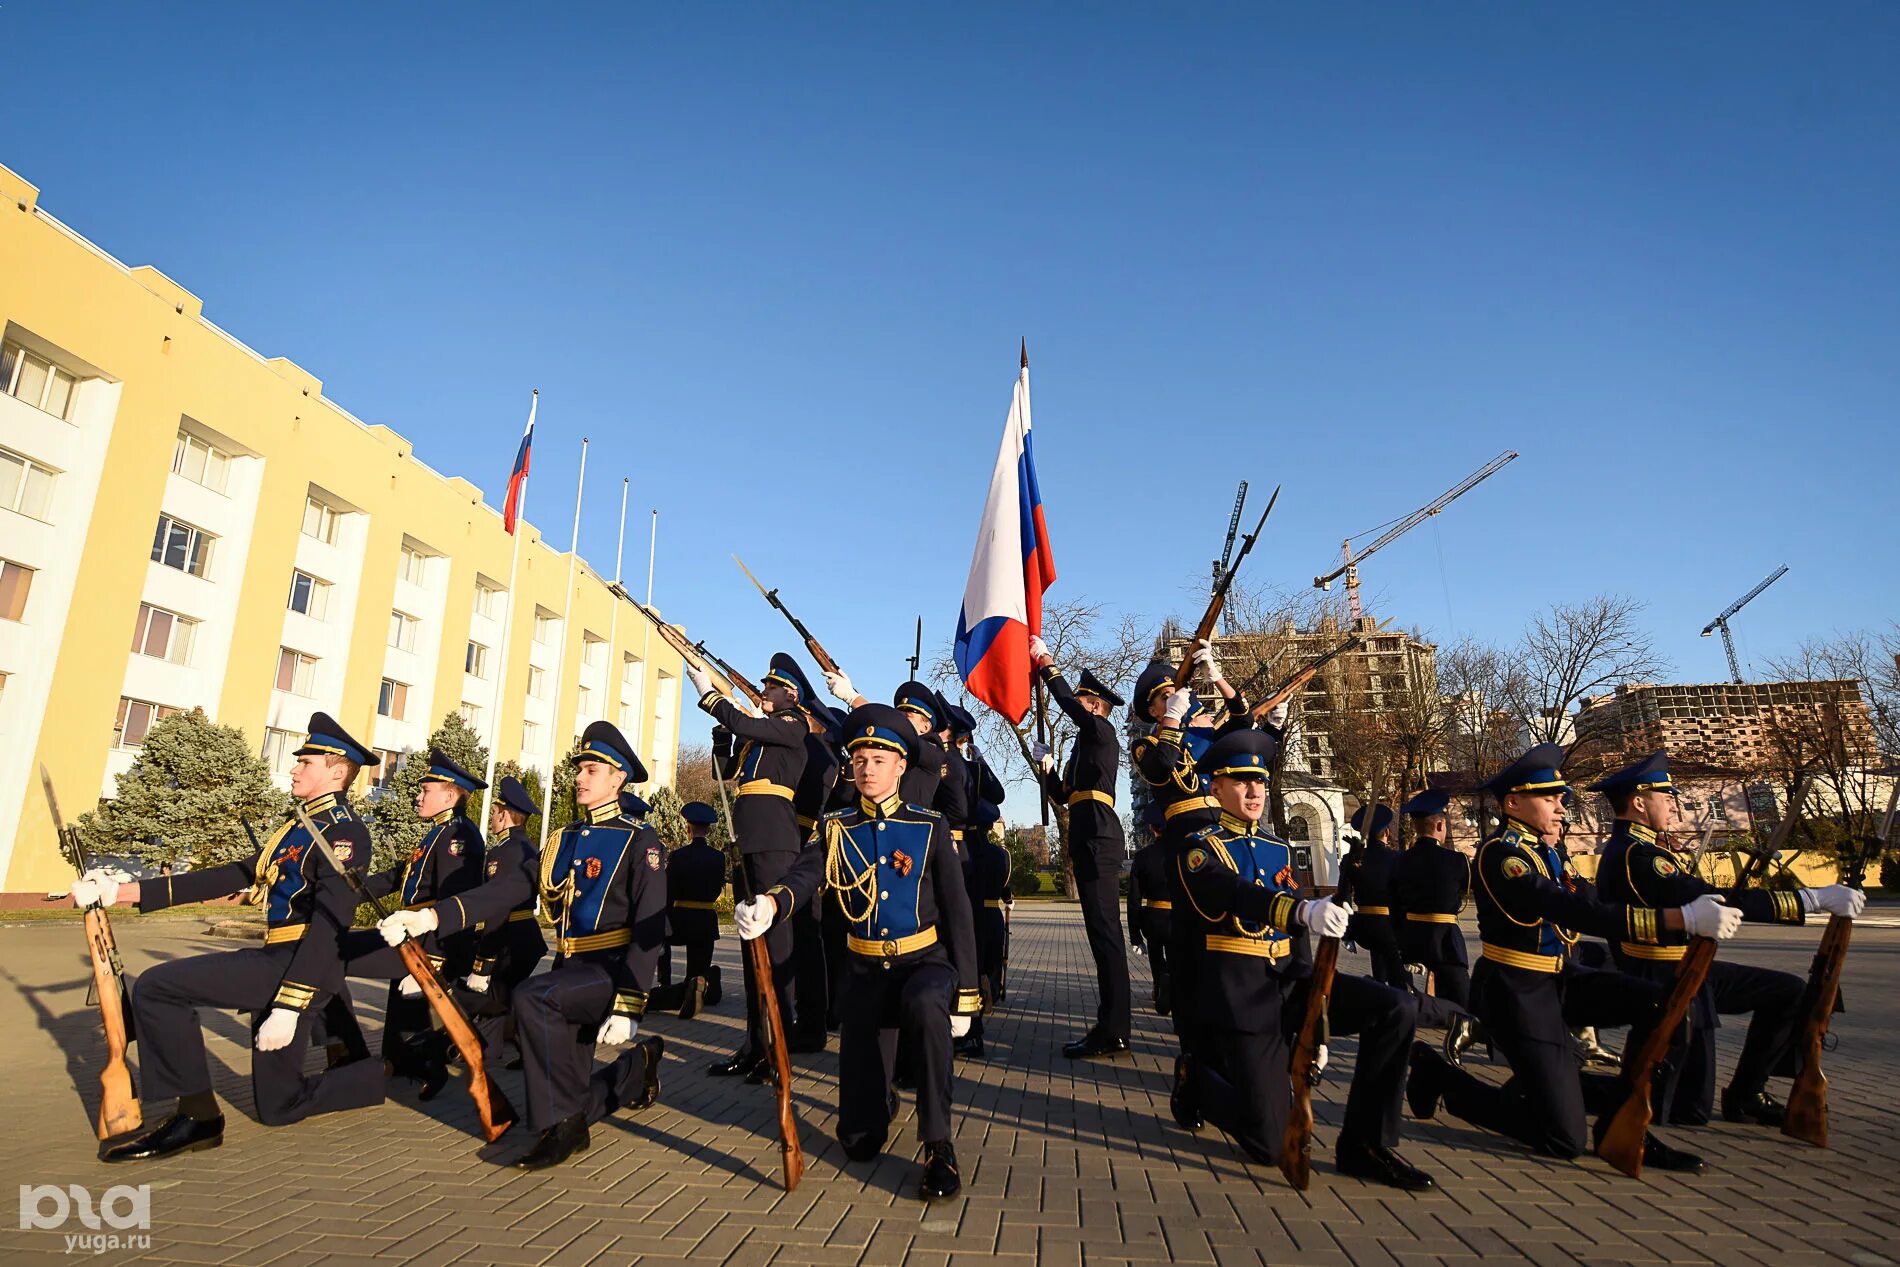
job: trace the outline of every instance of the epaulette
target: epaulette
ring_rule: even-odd
[[[848,806],[827,812],[820,817],[824,820],[832,820],[841,819],[856,811],[856,806]]]
[[[1524,836],[1513,828],[1506,828],[1492,839],[1514,847],[1524,844]]]
[[[939,811],[926,807],[905,802],[905,808],[934,819],[942,819],[943,815]]]

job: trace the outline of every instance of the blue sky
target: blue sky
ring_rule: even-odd
[[[1439,637],[1511,638],[1533,612],[1606,590],[1634,594],[1681,681],[1723,677],[1720,643],[1695,634],[1724,605],[1784,561],[1793,570],[1735,623],[1744,654],[1772,657],[1809,634],[1885,623],[1900,611],[1891,499],[1900,385],[1900,8],[1872,5],[1122,7],[1112,6],[160,6],[7,2],[8,164],[42,188],[44,206],[129,264],[152,263],[204,297],[206,316],[263,352],[306,365],[345,408],[411,436],[424,460],[500,495],[531,387],[543,390],[530,518],[564,543],[579,436],[592,437],[582,552],[610,570],[620,476],[633,478],[632,537],[660,509],[658,601],[751,669],[790,636],[726,558],[735,550],[783,592],[871,694],[896,685],[918,613],[933,643],[950,635],[1022,335],[1031,351],[1040,471],[1064,594],[1187,617],[1240,478],[1287,488],[1250,570],[1296,586],[1333,565],[1340,539],[1405,513],[1507,447],[1521,460],[1366,569],[1376,612]]]

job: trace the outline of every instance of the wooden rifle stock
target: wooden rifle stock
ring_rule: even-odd
[[[470,1092],[476,1106],[485,1140],[494,1143],[516,1120],[517,1114],[503,1092],[494,1084],[486,1068],[482,1044],[463,1011],[448,990],[419,942],[412,938],[397,945],[399,955],[424,994],[443,1029],[460,1052],[467,1072]],[[359,898],[369,903],[380,920],[388,915],[381,901],[368,892],[360,877],[341,864],[320,829],[299,803],[295,808],[296,816],[329,865],[341,874]]]
[[[1822,1069],[1821,1054],[1836,1003],[1853,921],[1840,916],[1830,916],[1811,968],[1809,982],[1805,989],[1794,1051],[1799,1065],[1787,1103],[1781,1133],[1825,1149],[1828,1145],[1828,1082]]]
[[[92,989],[97,1002],[107,1046],[106,1064],[101,1073],[101,1103],[96,1127],[98,1139],[105,1140],[139,1129],[143,1124],[141,1105],[125,1058],[129,1039],[124,1013],[125,995],[122,964],[105,907],[96,903],[85,909],[84,925],[92,976]],[[82,878],[87,870],[85,851],[75,832],[64,824],[49,773],[41,764],[42,784],[61,850]]]
[[[1691,937],[1676,978],[1655,1026],[1648,1032],[1634,1060],[1627,1063],[1628,1095],[1598,1142],[1597,1155],[1631,1178],[1640,1177],[1648,1127],[1652,1119],[1651,1099],[1654,1076],[1704,982],[1715,957],[1716,943],[1712,938]]]
[[[1244,538],[1236,557],[1217,583],[1197,628],[1194,640],[1175,671],[1173,682],[1176,687],[1184,687],[1192,676],[1193,646],[1204,641],[1210,643],[1216,632],[1227,594],[1244,560],[1252,550],[1276,502],[1281,489],[1277,485],[1254,530]]]
[[[1354,634],[1312,660],[1287,678],[1263,700],[1250,708],[1250,719],[1257,723],[1277,706],[1288,701],[1313,678],[1327,663],[1360,645],[1364,641],[1362,636]]]
[[[634,606],[652,625],[660,635],[661,639],[687,662],[714,678],[723,677],[727,683],[726,694],[743,693],[757,708],[762,702],[762,697],[758,687],[734,671],[722,660],[705,650],[703,642],[696,646],[687,642],[679,630],[662,619],[652,610],[635,601]]]
[[[1289,1072],[1292,1094],[1292,1102],[1281,1148],[1280,1169],[1295,1189],[1304,1192],[1310,1184],[1311,1137],[1314,1124],[1311,1095],[1322,1029],[1335,973],[1340,944],[1339,938],[1322,937],[1314,955],[1305,1012],[1291,1053]]]

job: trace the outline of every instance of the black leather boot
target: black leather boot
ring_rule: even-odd
[[[223,1141],[224,1119],[222,1115],[200,1120],[181,1113],[175,1113],[156,1127],[136,1133],[123,1139],[102,1144],[99,1150],[99,1160],[110,1163],[138,1160],[149,1160],[220,1147]]]
[[[919,1190],[919,1197],[925,1200],[940,1199],[954,1196],[960,1191],[961,1185],[954,1148],[949,1141],[925,1143],[925,1167]]]
[[[1778,1127],[1785,1123],[1786,1107],[1765,1090],[1745,1094],[1732,1087],[1724,1090],[1721,1101],[1721,1109],[1724,1119],[1731,1122],[1749,1122]]]
[[[646,1065],[642,1089],[628,1106],[635,1111],[645,1110],[658,1102],[661,1088],[661,1066],[664,1049],[664,1041],[659,1035],[640,1040],[645,1052]]]
[[[682,1002],[678,1014],[683,1019],[693,1019],[706,1001],[708,985],[705,977],[696,975],[687,981]]]
[[[763,1057],[748,1050],[742,1050],[727,1060],[715,1063],[708,1067],[707,1073],[717,1077],[747,1076],[758,1066],[763,1063]]]
[[[1197,1132],[1205,1127],[1205,1119],[1193,1090],[1191,1058],[1183,1052],[1175,1061],[1170,1100],[1171,1114],[1177,1125],[1190,1132]]]
[[[517,1167],[529,1170],[547,1169],[564,1162],[575,1153],[586,1150],[591,1142],[584,1114],[574,1114],[541,1133],[533,1147],[513,1164]]]
[[[1424,1042],[1415,1042],[1411,1056],[1407,1087],[1408,1102],[1414,1117],[1420,1120],[1430,1120],[1435,1117],[1442,1092],[1442,1076],[1447,1067],[1442,1057]]]
[[[1092,1031],[1082,1038],[1066,1044],[1062,1050],[1064,1056],[1072,1059],[1127,1056],[1132,1052],[1127,1039],[1113,1038]]]
[[[1394,1149],[1342,1139],[1337,1146],[1336,1161],[1340,1173],[1408,1191],[1421,1191],[1433,1188],[1436,1183],[1430,1175],[1404,1161]]]

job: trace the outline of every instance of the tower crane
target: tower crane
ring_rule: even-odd
[[[1721,634],[1731,676],[1733,684],[1741,684],[1743,680],[1728,623],[1731,617],[1789,571],[1788,565],[1783,565],[1729,606],[1701,630],[1700,636],[1706,638],[1719,629]]]
[[[1233,549],[1237,536],[1249,483],[1243,479],[1239,483],[1221,557],[1212,563],[1212,588],[1217,589],[1230,564]]]
[[[1329,591],[1333,581],[1345,576],[1350,617],[1355,624],[1362,616],[1358,582],[1358,565],[1379,550],[1421,523],[1441,512],[1446,506],[1517,458],[1517,451],[1505,451],[1430,503],[1395,522],[1355,557],[1350,538],[1343,543],[1344,564],[1332,572],[1315,578],[1314,587]]]

